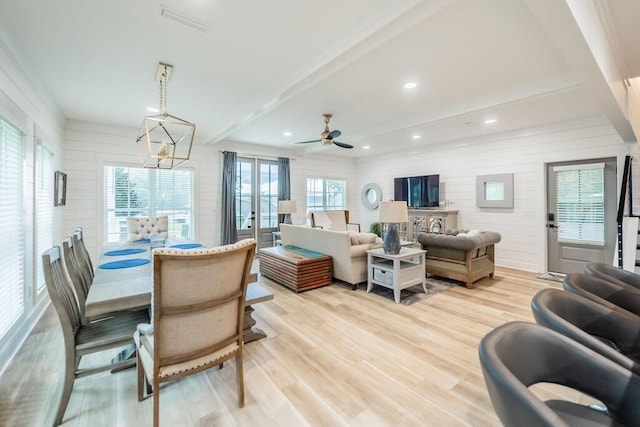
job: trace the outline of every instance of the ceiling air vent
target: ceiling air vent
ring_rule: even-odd
[[[168,8],[164,6],[161,6],[161,16],[173,21],[177,22],[197,30],[201,32],[205,33],[209,31],[211,27],[211,23],[189,16],[179,11],[174,10]]]

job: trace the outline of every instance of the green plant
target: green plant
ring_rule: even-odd
[[[382,237],[382,224],[379,222],[375,222],[371,224],[370,227],[369,231],[372,233],[376,234],[378,237]]]

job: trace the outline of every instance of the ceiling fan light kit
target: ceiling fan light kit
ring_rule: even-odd
[[[195,133],[195,124],[172,115],[168,114],[166,104],[167,80],[174,66],[160,62],[158,66],[156,77],[160,82],[160,114],[145,117],[137,140],[137,144],[140,157],[141,166],[145,168],[172,169],[189,160]]]
[[[332,114],[327,113],[323,114],[324,118],[325,126],[324,130],[320,136],[321,138],[316,140],[304,141],[298,142],[298,144],[302,144],[320,142],[325,146],[335,145],[342,148],[351,149],[355,147],[353,145],[335,141],[335,137],[336,138],[340,137],[342,133],[340,130],[336,130],[330,131],[329,127],[329,123],[332,117]]]

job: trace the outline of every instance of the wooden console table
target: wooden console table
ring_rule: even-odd
[[[289,245],[259,249],[260,265],[260,273],[269,278],[297,292],[303,291],[331,284],[332,280],[332,257],[324,254]]]

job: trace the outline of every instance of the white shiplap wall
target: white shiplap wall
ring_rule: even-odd
[[[364,158],[358,161],[359,188],[370,182],[378,183],[382,188],[384,201],[393,198],[393,177],[429,174],[440,174],[441,198],[454,202],[453,209],[458,209],[458,228],[498,231],[502,236],[502,240],[496,248],[496,264],[530,271],[541,272],[546,270],[546,235],[545,164],[552,162],[607,157],[618,157],[618,169],[622,170],[625,154],[635,155],[636,145],[623,143],[612,127],[600,120],[573,122],[519,134],[507,135],[490,140],[470,140],[424,147],[411,152]],[[514,209],[489,209],[476,207],[475,192],[477,175],[514,173]],[[377,220],[377,211],[363,211],[361,221],[365,226]]]

